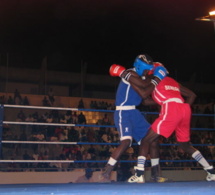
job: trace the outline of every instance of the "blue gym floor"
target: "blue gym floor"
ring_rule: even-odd
[[[200,181],[194,182],[180,182],[158,183],[131,184],[129,183],[83,183],[79,184],[75,183],[63,184],[4,184],[0,185],[0,194],[11,195],[41,195],[39,194],[46,195],[77,195],[88,194],[97,195],[95,194],[102,195],[107,195],[105,194],[112,195],[134,195],[138,194],[145,195],[157,195],[155,194],[164,195],[205,195],[215,195],[215,182]]]

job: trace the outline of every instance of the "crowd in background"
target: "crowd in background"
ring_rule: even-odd
[[[81,126],[62,126],[34,125],[4,125],[3,130],[3,140],[8,140],[52,142],[81,142],[90,144],[70,144],[66,145],[56,144],[3,144],[2,151],[2,159],[47,160],[107,160],[119,142],[119,136],[117,130],[113,127],[88,127],[85,114],[81,111],[67,111],[61,112],[57,110],[44,111],[42,114],[35,111],[31,113],[24,110],[21,108],[14,121],[25,122],[55,123],[70,124],[78,124]],[[92,163],[85,163],[24,163],[20,164],[16,163],[9,163],[6,170],[21,169],[44,169],[48,171],[59,170],[66,170],[85,167],[102,168],[105,164],[96,162]],[[207,146],[197,146],[207,159],[211,159],[215,160],[215,147],[212,145],[215,144],[215,135],[214,131],[192,131],[191,138],[193,144],[210,144]],[[165,146],[161,145],[161,160],[178,160],[189,159],[183,151],[178,149],[176,145]],[[209,117],[192,116],[192,128],[214,128],[214,117],[208,116]],[[31,105],[27,96],[22,97],[17,89],[14,93],[14,97],[9,97],[6,101],[5,97],[0,97],[1,104],[12,104]],[[202,106],[198,104],[192,107],[194,114],[214,114],[213,103]],[[114,105],[101,100],[102,101],[91,101],[90,105],[90,109],[114,110]],[[138,147],[135,143],[127,150],[121,159],[135,161],[137,156]],[[178,163],[172,162],[162,162],[161,166],[166,168],[171,167],[195,167],[198,165],[193,162],[182,162]],[[113,112],[111,113],[101,113],[102,117],[97,122],[98,125],[113,125]],[[44,106],[53,106],[55,99],[52,90],[48,96],[44,96],[43,103]],[[156,106],[139,106],[139,110],[146,112],[157,112],[159,108]],[[168,139],[163,138],[159,139],[161,144],[176,144],[173,136]],[[134,162],[129,163],[120,163],[118,165],[127,169],[134,166]],[[86,108],[83,100],[81,98],[76,108]],[[147,115],[146,117],[150,123],[155,119],[156,115]],[[102,144],[91,144],[94,143],[107,143],[106,145]],[[109,144],[114,143],[114,145]]]

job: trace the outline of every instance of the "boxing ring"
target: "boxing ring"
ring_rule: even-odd
[[[90,183],[77,183],[72,180],[68,180],[64,179],[72,175],[67,175],[73,171],[57,173],[56,180],[51,179],[48,177],[53,177],[54,172],[40,172],[40,176],[39,181],[35,179],[34,172],[16,172],[15,174],[18,179],[11,182],[13,175],[6,176],[11,173],[8,173],[1,168],[0,177],[0,194],[14,194],[18,195],[31,194],[102,194],[161,194],[181,194],[201,194],[205,193],[210,194],[215,194],[215,182],[208,182],[204,180],[206,175],[203,170],[199,175],[199,171],[192,170],[181,177],[185,177],[185,181],[175,180],[174,177],[172,182],[164,183],[149,183],[146,178],[146,183],[142,184],[131,184],[124,181],[117,181],[117,175],[115,172],[110,183],[97,183],[97,181]],[[102,170],[102,166],[107,162],[107,159],[97,160],[39,160],[8,159],[5,160],[2,149],[5,144],[12,146],[13,144],[26,145],[49,145],[53,146],[74,145],[113,145],[117,146],[119,143],[78,142],[46,141],[41,141],[3,140],[3,130],[5,125],[10,126],[35,126],[39,127],[46,126],[52,126],[71,127],[114,128],[116,127],[113,125],[83,124],[54,123],[14,121],[5,119],[5,109],[40,110],[57,110],[63,112],[69,111],[82,112],[90,112],[113,113],[113,110],[83,109],[72,108],[52,107],[27,106],[17,105],[5,105],[0,105],[0,147],[1,156],[0,165],[2,168],[6,164],[15,164],[30,163],[34,164],[45,163],[68,163],[72,164],[85,163],[100,163],[103,165],[94,172],[94,178],[98,178],[98,177]],[[161,159],[161,163],[195,162],[192,160],[165,160]],[[199,131],[215,131],[215,128],[192,128],[192,130]],[[119,163],[135,163],[137,160],[120,160]],[[210,144],[192,144],[196,147],[201,146],[207,146]],[[169,147],[176,144],[167,144],[160,144],[164,147]],[[18,182],[22,177],[26,177],[25,183]],[[143,115],[152,114],[158,114],[156,113],[150,113],[144,112]],[[75,178],[81,175],[76,175],[84,172],[75,173]],[[215,160],[211,159],[208,161],[214,164]],[[208,114],[207,117],[215,117],[212,114]],[[146,172],[146,176],[149,177],[150,172]],[[170,174],[164,175],[168,177],[174,176]],[[194,176],[189,179],[190,173]],[[211,143],[210,146],[215,146]],[[184,171],[180,171],[182,174]],[[44,178],[47,180],[44,182]]]

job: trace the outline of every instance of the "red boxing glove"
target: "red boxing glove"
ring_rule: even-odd
[[[120,65],[115,64],[111,65],[111,66],[109,70],[110,75],[113,76],[119,76],[119,78],[124,71],[125,71],[125,67],[124,67]]]

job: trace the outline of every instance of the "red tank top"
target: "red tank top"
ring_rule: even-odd
[[[167,101],[176,100],[176,101],[178,100],[182,102],[184,102],[184,100],[182,96],[181,95],[179,88],[179,83],[172,78],[170,77],[165,77],[155,88],[152,94],[152,99],[153,97],[154,101],[160,105],[161,105]]]

